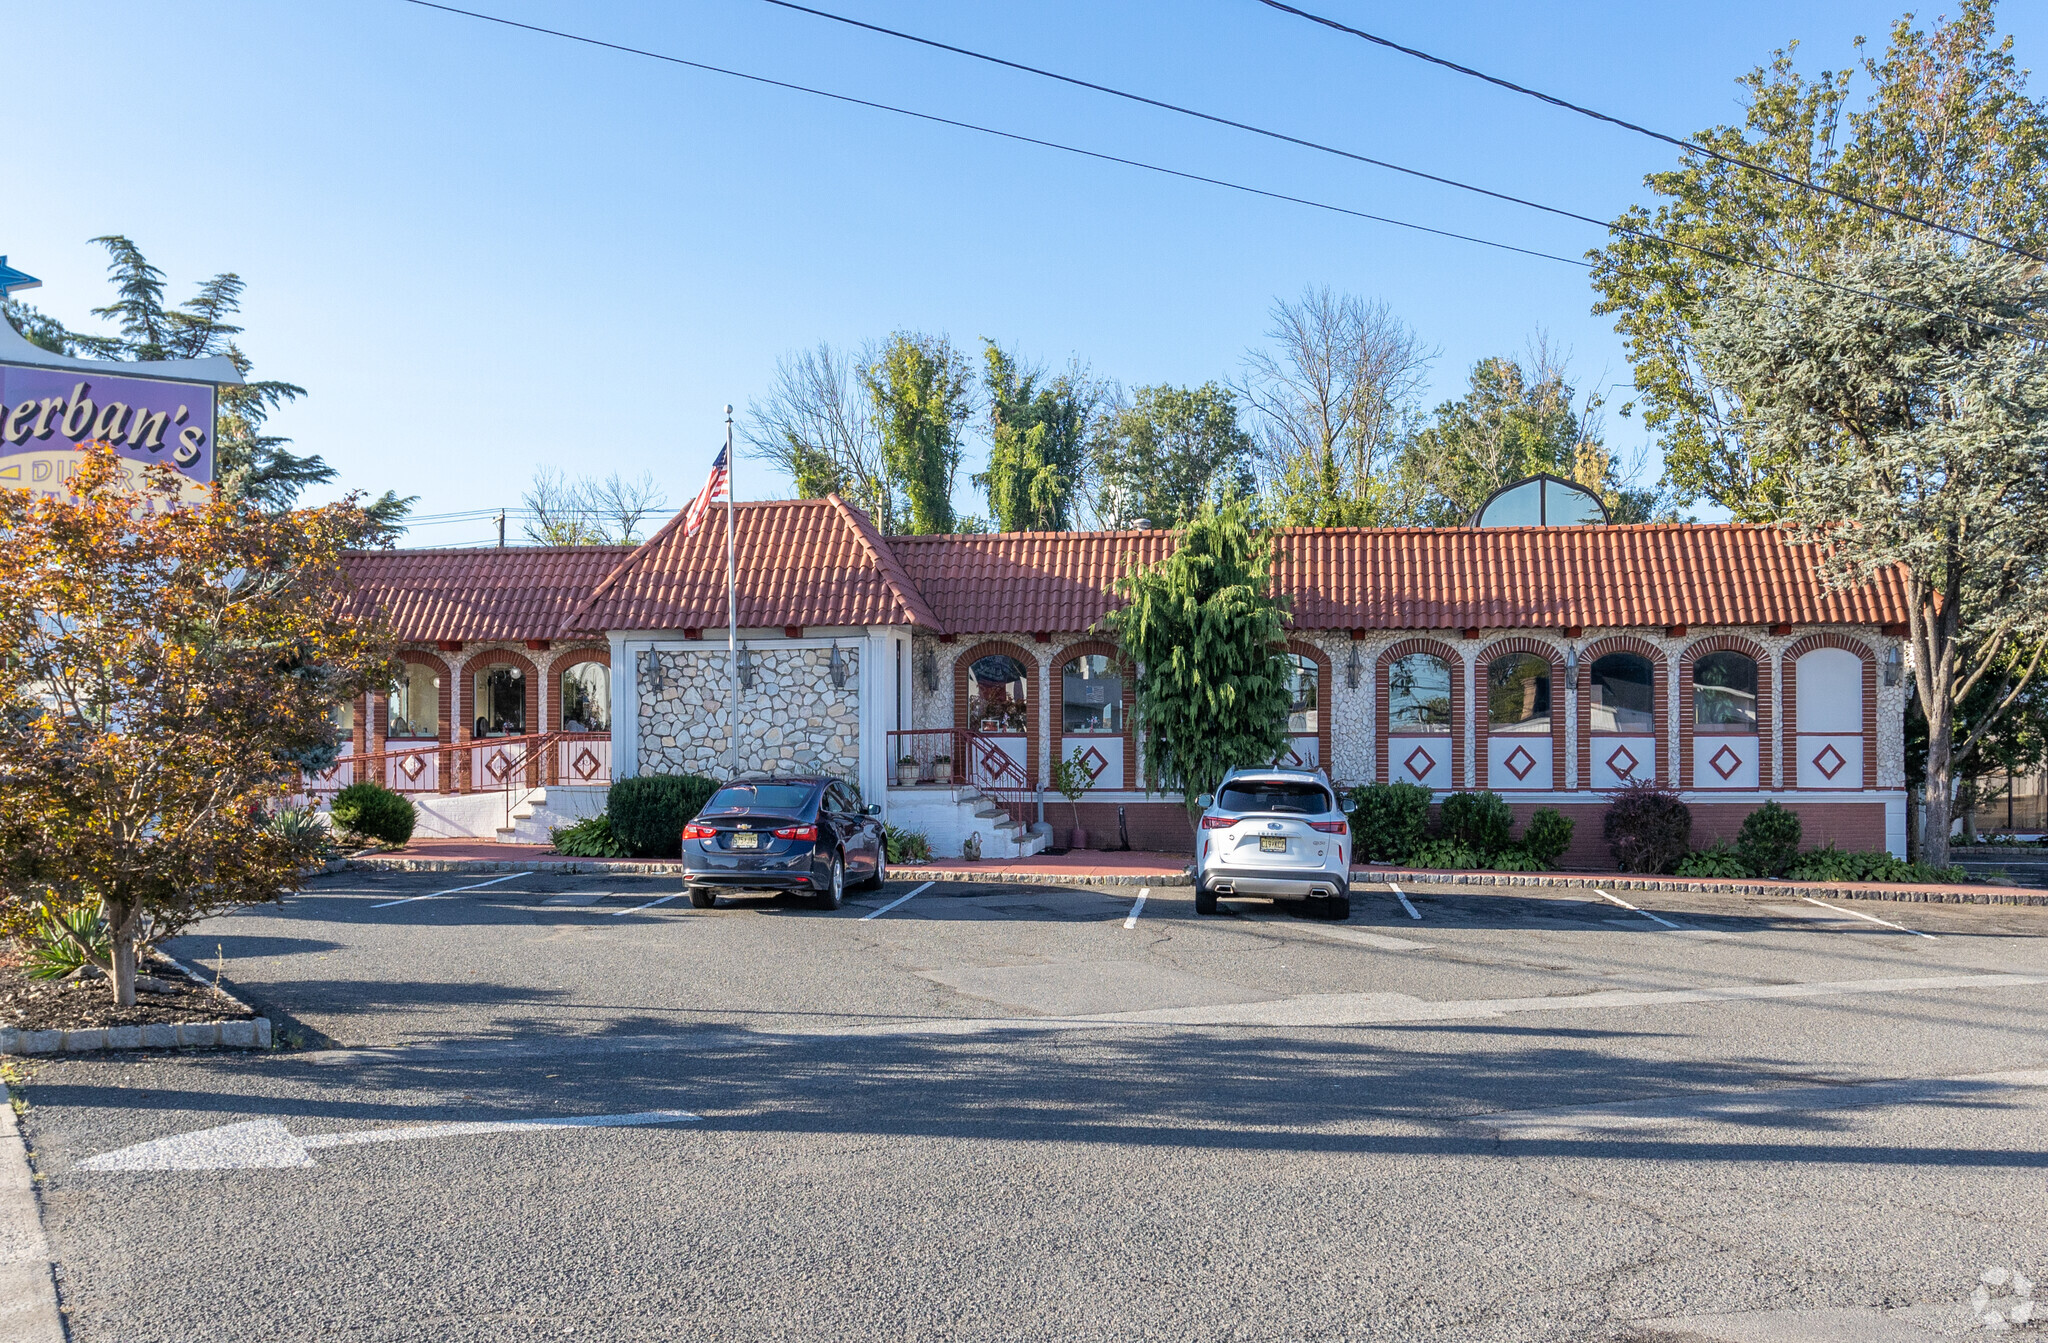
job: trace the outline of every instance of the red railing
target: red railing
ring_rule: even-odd
[[[611,778],[609,734],[553,732],[386,747],[385,751],[344,756],[328,771],[302,779],[298,795],[312,801],[324,800],[351,783],[372,779],[407,794],[466,794],[495,791],[505,794],[508,819],[511,808],[534,789],[551,785],[608,784]]]
[[[929,786],[939,784],[942,760],[947,783],[953,786],[971,786],[1004,807],[1019,827],[1028,826],[1035,817],[1036,789],[1025,770],[1025,764],[1006,749],[1002,736],[950,729],[896,730],[886,734],[891,785],[904,786],[906,760],[913,762],[916,770],[911,786]]]

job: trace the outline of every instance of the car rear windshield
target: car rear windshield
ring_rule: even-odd
[[[1226,784],[1219,796],[1217,805],[1222,810],[1238,812],[1275,812],[1309,814],[1323,814],[1331,809],[1330,794],[1318,784],[1297,781],[1242,779]]]
[[[816,785],[800,784],[739,784],[722,788],[712,796],[703,808],[705,812],[748,810],[788,813],[804,808],[816,790]]]

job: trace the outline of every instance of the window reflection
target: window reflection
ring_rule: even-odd
[[[1451,703],[1452,669],[1448,661],[1433,654],[1418,653],[1399,659],[1390,666],[1388,695],[1389,731],[1399,733],[1449,734],[1452,727]]]
[[[1613,653],[1594,660],[1590,673],[1592,701],[1590,707],[1592,731],[1651,734],[1654,730],[1654,667],[1648,658],[1632,653]]]
[[[1122,677],[1113,672],[1110,658],[1099,653],[1073,658],[1062,670],[1062,731],[1069,733],[1117,733],[1124,729]]]
[[[1723,651],[1706,654],[1694,663],[1694,722],[1697,729],[1730,734],[1754,734],[1757,730],[1757,706],[1758,666],[1755,660],[1738,652]]]

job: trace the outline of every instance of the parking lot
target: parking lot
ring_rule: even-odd
[[[2047,1270],[2048,909],[1610,893],[1444,894],[1359,883],[1342,924],[1250,900],[1198,919],[1190,890],[893,882],[834,913],[765,897],[692,910],[673,878],[348,873],[286,901],[203,924],[173,948],[265,1008],[296,1047],[267,1055],[163,1054],[38,1062],[20,1092],[73,1339],[1038,1338],[1878,1339],[1962,1336],[1980,1330],[1969,1297],[1987,1268]]]

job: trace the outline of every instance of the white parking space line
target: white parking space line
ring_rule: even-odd
[[[908,901],[934,884],[934,881],[927,881],[890,903],[862,916],[859,921],[871,920],[894,909]]]
[[[1390,951],[1429,950],[1435,945],[1312,920],[1299,920],[1278,916],[1252,919],[1259,924],[1277,924],[1305,934],[1331,940],[1343,941]]]
[[[490,886],[532,875],[532,873],[520,872],[497,878],[485,882],[384,902],[370,907],[374,909],[380,909],[402,904]]]
[[[1807,903],[1900,931],[1931,940],[1938,940],[1935,935],[1929,934],[1878,918],[1874,916],[1809,897],[1800,897]]]
[[[1405,894],[1400,891],[1399,887],[1391,882],[1387,882],[1387,886],[1395,895],[1410,918],[1419,921],[1423,918]]]
[[[683,893],[677,892],[659,897],[642,905],[610,912],[611,916],[617,917],[655,907],[680,898]]]
[[[1149,888],[1142,887],[1123,925],[1125,929],[1135,929],[1149,892]]]
[[[1666,928],[1676,931],[1689,931],[1679,924],[1674,923],[1646,910],[1641,909],[1603,890],[1596,889],[1596,893],[1612,903],[1657,923]]]

